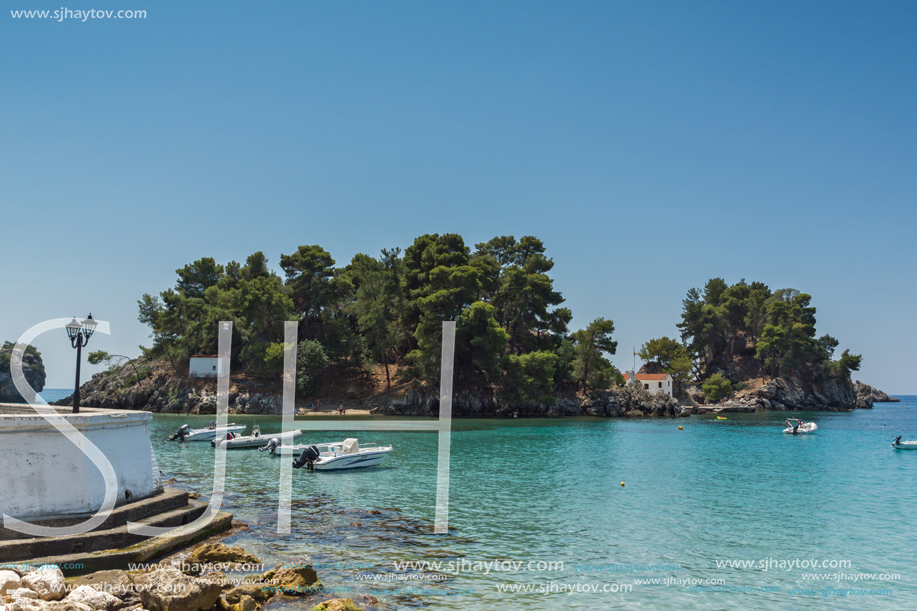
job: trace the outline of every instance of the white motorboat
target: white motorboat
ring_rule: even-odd
[[[312,469],[322,471],[364,468],[378,465],[382,463],[393,449],[391,445],[381,446],[374,444],[360,446],[357,439],[349,438],[341,442],[306,445],[281,445],[272,449],[272,453],[279,456],[296,458],[295,468],[306,466]]]
[[[813,422],[807,422],[797,419],[787,419],[786,422],[787,428],[784,429],[783,433],[796,434],[811,433],[817,430],[817,425]]]
[[[294,430],[281,433],[266,435],[261,434],[260,427],[256,424],[252,430],[252,435],[246,436],[237,436],[233,433],[229,433],[225,436],[214,439],[210,444],[214,447],[224,447],[228,449],[263,447],[269,444],[272,440],[276,439],[278,444],[283,443],[293,444],[302,434],[302,430]]]
[[[896,449],[907,450],[917,450],[917,441],[901,441],[901,437],[899,434],[893,442],[891,447]]]
[[[233,423],[218,427],[216,422],[211,422],[205,429],[190,429],[187,424],[182,425],[175,434],[169,437],[169,440],[190,441],[211,441],[218,437],[223,437],[230,433],[236,433],[244,431],[247,427]]]

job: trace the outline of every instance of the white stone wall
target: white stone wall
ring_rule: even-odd
[[[219,373],[219,357],[191,357],[189,367],[189,377],[217,377]]]
[[[651,395],[655,395],[658,391],[663,391],[671,397],[673,396],[673,379],[671,375],[666,374],[666,379],[662,380],[646,380],[640,379],[638,374],[637,382],[643,385]],[[633,373],[629,371],[622,374],[626,381],[630,380]]]
[[[80,449],[27,405],[0,405],[0,511],[19,519],[95,512],[100,508],[105,496],[104,481],[99,470]],[[132,500],[142,499],[163,490],[147,430],[152,414],[145,412],[82,408],[80,414],[72,414],[65,410],[59,410],[72,425],[101,450],[112,464],[118,481],[118,504],[124,504],[128,490]]]

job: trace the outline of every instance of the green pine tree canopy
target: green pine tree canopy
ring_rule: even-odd
[[[457,320],[456,381],[467,388],[496,389],[505,399],[532,402],[553,402],[553,392],[562,383],[592,388],[605,388],[616,372],[604,355],[614,353],[611,321],[599,320],[571,335],[567,327],[572,315],[549,274],[554,265],[541,241],[534,237],[501,236],[470,248],[458,234],[429,234],[418,237],[407,249],[385,249],[376,257],[358,253],[347,266],[339,267],[329,253],[318,245],[302,245],[293,253],[279,257],[283,276],[271,270],[262,252],[253,253],[243,264],[233,261],[222,265],[206,257],[178,269],[176,286],[157,295],[145,294],[139,302],[139,320],[152,328],[151,357],[170,359],[175,367],[195,354],[217,352],[217,321],[233,320],[232,364],[254,375],[276,376],[282,366],[284,320],[299,321],[299,387],[302,392],[317,392],[320,374],[327,369],[361,369],[370,363],[383,365],[389,386],[392,382],[392,364],[405,376],[431,382],[438,380],[442,321]]]
[[[318,392],[322,375],[332,371],[361,373],[370,365],[382,365],[389,387],[395,374],[425,382],[438,381],[442,321],[457,320],[456,388],[494,390],[504,401],[550,403],[559,388],[604,389],[622,378],[607,357],[616,353],[613,321],[601,317],[572,333],[568,328],[572,315],[549,275],[554,264],[536,237],[499,236],[470,248],[458,234],[425,234],[405,249],[383,249],[377,258],[359,253],[343,268],[319,245],[305,245],[279,259],[282,275],[271,269],[264,253],[255,252],[242,263],[217,264],[213,258],[202,258],[176,271],[178,278],[174,287],[139,300],[139,320],[152,329],[150,356],[170,360],[176,368],[197,353],[213,354],[217,349],[217,322],[233,320],[232,368],[276,380],[282,367],[284,321],[299,321],[299,388],[304,394]],[[838,360],[832,360],[838,341],[828,335],[815,339],[815,311],[809,295],[790,289],[772,291],[760,282],[729,285],[720,278],[710,280],[703,290],[692,289],[684,300],[680,341],[665,337],[649,340],[639,353],[682,382],[723,372],[727,377],[797,374],[845,378],[859,367],[861,357],[844,352]]]

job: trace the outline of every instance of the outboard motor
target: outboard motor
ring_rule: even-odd
[[[278,447],[280,443],[279,439],[275,437],[270,439],[266,445],[259,448],[259,452],[269,451],[272,456],[275,452],[276,448]]]
[[[893,447],[900,445],[900,443],[902,436],[900,435],[898,435],[894,440],[892,444],[892,448]]]
[[[169,440],[182,440],[190,434],[190,430],[189,425],[185,424],[180,427],[176,433],[169,437]]]
[[[312,445],[305,448],[301,454],[298,460],[293,463],[293,467],[297,469],[301,468],[307,465],[310,471],[314,470],[314,462],[320,457],[320,452],[317,446]]]

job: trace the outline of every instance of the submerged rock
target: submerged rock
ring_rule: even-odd
[[[313,607],[310,611],[365,611],[364,609],[355,604],[352,599],[339,598],[325,601]]]

